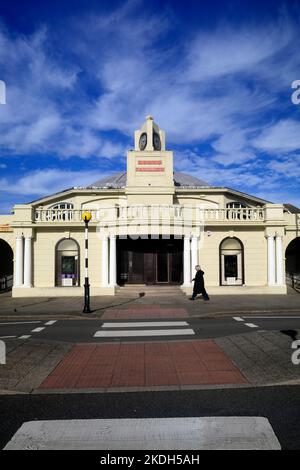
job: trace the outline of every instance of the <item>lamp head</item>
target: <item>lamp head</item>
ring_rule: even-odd
[[[81,216],[83,221],[86,223],[90,222],[90,221],[92,217],[92,215],[90,211],[85,211],[81,214],[83,215]]]

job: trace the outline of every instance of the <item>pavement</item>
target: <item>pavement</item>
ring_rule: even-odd
[[[193,302],[184,294],[180,291],[172,296],[159,296],[159,291],[156,297],[146,295],[133,297],[107,296],[95,296],[91,298],[92,314],[83,314],[83,297],[37,298],[12,298],[10,293],[0,294],[0,319],[20,319],[33,318],[42,319],[47,318],[52,319],[65,318],[84,319],[101,318],[106,309],[124,309],[131,310],[141,307],[161,306],[165,308],[184,308],[190,317],[211,317],[235,314],[269,313],[277,313],[289,312],[300,313],[300,294],[289,287],[287,295],[224,295],[212,296],[209,302],[205,302],[200,298]]]
[[[51,342],[35,340],[30,341],[17,339],[15,340],[5,339],[6,349],[6,364],[0,364],[0,393],[4,394],[9,393],[28,393],[38,387],[44,379],[48,376],[64,357],[67,352],[71,349],[72,345],[68,343],[56,342]]]

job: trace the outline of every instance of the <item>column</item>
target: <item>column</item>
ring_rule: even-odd
[[[184,253],[183,251],[184,258],[183,262],[184,266],[183,265],[184,273],[184,281],[183,285],[187,287],[191,287],[191,269],[190,250],[190,237],[188,236],[184,236]]]
[[[274,236],[269,236],[267,237],[268,249],[268,285],[271,286],[275,284],[275,253]]]
[[[276,284],[281,285],[283,285],[283,261],[282,242],[282,238],[283,237],[276,235],[275,239],[276,251]]]
[[[32,237],[30,236],[26,236],[24,240],[25,240],[24,249],[24,287],[32,287]]]
[[[110,260],[109,258],[110,264],[110,270],[109,285],[112,287],[116,286],[116,240],[116,236],[111,234],[110,239]]]
[[[198,263],[198,237],[194,236],[193,236],[191,240],[191,274],[193,279],[195,272],[195,267]]]
[[[108,238],[107,236],[103,236],[101,240],[102,242],[102,262],[101,260],[102,266],[102,287],[107,287],[108,285]]]
[[[23,236],[17,236],[16,238],[16,242],[15,263],[15,287],[19,287],[23,286]]]

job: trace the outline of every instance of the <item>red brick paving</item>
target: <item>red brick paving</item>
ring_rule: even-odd
[[[182,308],[163,308],[158,305],[153,306],[153,305],[148,306],[144,305],[140,306],[134,306],[127,309],[106,309],[101,319],[109,320],[116,319],[122,320],[127,319],[151,319],[174,318],[187,318],[188,316],[186,309]]]
[[[41,389],[70,389],[93,388],[140,387],[229,384],[246,384],[247,380],[219,347],[212,340],[195,340],[191,341],[179,341],[140,343],[97,344],[77,345],[72,349],[41,385]]]

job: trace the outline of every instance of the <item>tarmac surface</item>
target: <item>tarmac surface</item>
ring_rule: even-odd
[[[254,448],[260,448],[255,440],[269,433],[273,440],[269,448],[300,449],[299,407],[300,365],[300,348],[294,347],[300,335],[300,295],[292,293],[286,296],[241,297],[223,296],[204,303],[201,299],[191,302],[186,296],[129,299],[111,298],[92,298],[94,310],[89,316],[81,313],[82,299],[11,299],[8,295],[0,296],[0,340],[4,341],[6,349],[6,364],[0,364],[0,444],[3,448],[13,437],[12,445],[22,448],[32,445],[43,446],[44,442],[32,441],[41,425],[50,442],[53,436],[62,428],[68,445],[72,445],[72,419],[80,420],[83,427],[92,421],[102,430],[105,419],[113,420],[109,425],[114,431],[116,422],[125,419],[131,420],[134,433],[136,418],[145,431],[149,418],[154,419],[153,426],[165,428],[168,418],[174,418],[178,424],[181,417],[189,417],[202,423],[205,430],[204,449],[211,432],[206,417],[222,423],[220,439],[224,439],[224,446],[232,438],[230,446],[240,445],[251,446],[251,439],[243,441],[242,433],[252,422],[263,423],[267,428],[257,426],[252,441]],[[223,418],[231,418],[238,426],[226,435],[227,425]],[[240,441],[237,434],[241,428]],[[299,359],[294,364],[292,357]],[[54,420],[53,426],[46,423]]]
[[[285,386],[229,389],[164,391],[99,394],[95,393],[77,394],[14,395],[6,396],[0,396],[0,413],[1,417],[0,436],[0,447],[3,448],[25,422],[41,420],[103,419],[129,419],[197,417],[243,417],[247,416],[267,418],[282,448],[292,450],[300,449],[300,426],[299,422],[300,396],[300,386]]]

